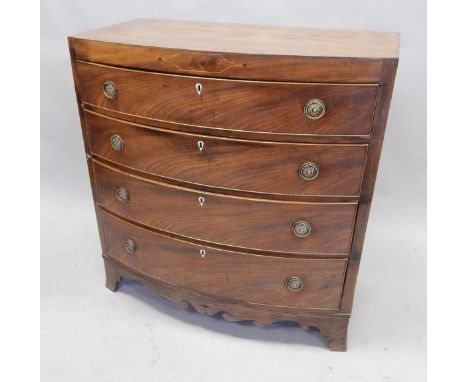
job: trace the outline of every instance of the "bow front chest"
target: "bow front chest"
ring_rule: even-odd
[[[69,44],[83,136],[102,246],[107,288],[115,291],[122,276],[134,279],[182,307],[192,306],[199,312],[222,315],[227,320],[251,320],[259,326],[281,321],[297,321],[304,330],[315,326],[327,339],[331,350],[346,350],[347,329],[398,58],[398,34],[158,20],[136,20],[69,37]]]

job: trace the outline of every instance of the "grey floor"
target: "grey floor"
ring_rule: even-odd
[[[382,201],[374,203],[356,292],[354,310],[349,329],[349,350],[345,353],[329,352],[319,334],[305,332],[291,324],[259,328],[243,323],[233,323],[183,310],[146,291],[136,282],[124,281],[116,294],[104,288],[104,276],[94,212],[90,200],[44,199],[42,207],[42,260],[41,271],[42,381],[100,381],[235,381],[255,379],[261,381],[307,380],[312,381],[405,381],[412,382],[425,381],[426,314],[425,281],[426,256],[424,226],[417,228],[411,221],[395,223],[397,219]]]

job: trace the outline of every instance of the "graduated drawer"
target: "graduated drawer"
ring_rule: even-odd
[[[343,259],[296,259],[246,254],[205,247],[174,239],[140,228],[102,211],[100,213],[107,250],[106,255],[134,270],[177,288],[200,292],[204,294],[256,304],[312,309],[339,309],[342,290],[347,261]]]
[[[93,161],[97,194],[97,203],[132,220],[163,231],[214,243],[262,251],[305,254],[334,254],[345,255],[349,254],[353,231],[357,203],[319,203],[274,201],[262,199],[253,199],[202,192],[147,180],[112,169]]]
[[[309,196],[315,195],[334,196],[359,196],[368,145],[274,143],[270,142],[227,139],[163,130],[116,120],[86,111],[90,149],[96,155],[121,165],[150,174],[198,185],[204,185],[218,188],[259,193]],[[304,180],[302,169],[312,164],[319,170],[317,176],[311,180]],[[120,144],[112,143],[112,137],[117,137]]]
[[[82,101],[95,106],[154,120],[200,126],[212,128],[265,133],[312,135],[369,135],[371,130],[374,108],[379,85],[360,84],[356,85],[253,81],[218,79],[155,73],[113,67],[81,62],[77,62],[76,66]]]

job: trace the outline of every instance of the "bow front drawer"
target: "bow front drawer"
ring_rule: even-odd
[[[214,243],[249,249],[283,253],[349,255],[357,203],[324,203],[292,202],[236,197],[219,194],[207,193],[152,181],[126,174],[98,163],[94,161],[93,166],[95,174],[98,204],[129,219],[163,231]]]
[[[298,135],[370,135],[378,85],[330,84],[232,80],[184,76],[138,71],[80,62],[76,66],[82,99],[84,103],[119,112],[158,121],[170,122],[212,128],[253,132]]]
[[[333,196],[359,196],[367,149],[367,145],[278,143],[228,139],[156,129],[120,121],[86,112],[90,148],[93,154],[131,169],[165,178],[171,178],[191,185],[195,184],[224,189],[270,194],[312,196],[316,195]]]
[[[104,232],[107,248],[106,255],[136,271],[178,289],[194,291],[213,296],[255,304],[311,309],[339,310],[347,259],[296,259],[246,254],[200,246],[183,241],[172,239],[135,226],[102,211],[100,215],[104,224]]]

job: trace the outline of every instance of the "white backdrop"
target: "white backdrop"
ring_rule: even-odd
[[[126,380],[199,381],[253,379],[274,381],[295,378],[314,378],[320,381],[425,381],[426,308],[425,283],[426,255],[426,161],[426,6],[423,0],[379,1],[375,0],[277,1],[252,0],[150,1],[76,1],[42,0],[41,8],[41,206],[42,210],[41,257],[41,291],[42,373],[43,381],[121,381]],[[233,324],[181,310],[146,292],[138,284],[125,282],[115,295],[104,288],[104,276],[75,98],[66,37],[87,30],[139,17],[235,22],[262,24],[390,31],[401,32],[400,60],[358,283],[354,310],[349,331],[349,352],[342,354],[328,352],[321,339],[295,328],[278,325],[263,329],[241,324]]]

